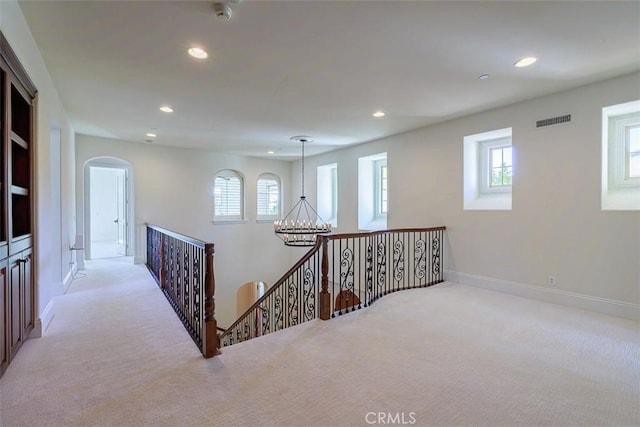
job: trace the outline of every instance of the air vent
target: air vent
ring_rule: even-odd
[[[536,128],[538,128],[555,125],[571,122],[571,114],[567,114],[567,115],[558,116],[556,117],[539,120],[536,123]]]

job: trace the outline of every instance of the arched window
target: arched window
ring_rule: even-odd
[[[233,170],[221,170],[216,175],[214,186],[214,221],[235,221],[244,220],[244,180],[241,174]]]
[[[271,220],[278,219],[280,215],[280,205],[281,195],[280,180],[278,176],[270,173],[264,173],[259,176],[257,182],[257,220]]]

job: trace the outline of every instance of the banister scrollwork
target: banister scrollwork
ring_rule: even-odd
[[[442,241],[445,227],[422,229],[383,230],[378,232],[325,236],[306,254],[251,307],[219,337],[221,347],[237,343],[315,319],[322,313],[329,313],[324,319],[366,307],[383,296],[396,291],[432,285],[444,281],[442,274]]]

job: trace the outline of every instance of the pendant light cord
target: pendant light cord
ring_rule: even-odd
[[[305,197],[305,189],[304,191],[305,184],[304,180],[305,178],[304,159],[305,154],[304,150],[304,146],[305,144],[303,140],[302,143],[302,162],[301,166],[302,174],[302,197]]]

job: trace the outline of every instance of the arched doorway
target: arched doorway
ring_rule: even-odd
[[[83,171],[84,175],[84,246],[86,259],[93,259],[132,256],[135,252],[134,226],[133,171],[132,165],[121,159],[110,157],[101,157],[91,159],[85,163]]]

